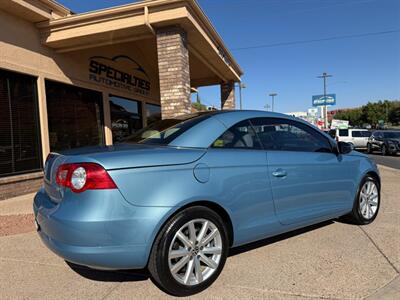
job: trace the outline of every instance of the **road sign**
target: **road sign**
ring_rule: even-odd
[[[312,96],[312,105],[315,107],[329,105],[336,105],[336,94],[327,94],[326,97],[323,95],[316,95]]]

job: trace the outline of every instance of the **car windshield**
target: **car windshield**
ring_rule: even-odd
[[[119,142],[122,143],[147,144],[152,145],[168,145],[174,140],[186,131],[202,121],[210,117],[212,115],[209,113],[195,113],[193,114],[181,116],[174,119],[165,119],[154,123],[142,129]]]
[[[398,131],[395,131],[391,132],[383,132],[384,139],[385,138],[390,138],[399,139],[400,137],[400,131],[396,132]]]

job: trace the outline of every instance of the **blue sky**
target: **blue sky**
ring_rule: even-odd
[[[334,76],[328,80],[328,93],[337,93],[337,106],[332,108],[356,107],[371,101],[383,99],[400,99],[400,0],[198,0],[200,4],[245,72],[243,80],[247,87],[243,92],[243,101],[245,109],[264,109],[265,103],[271,104],[269,92],[278,92],[275,103],[276,110],[282,112],[303,111],[310,107],[312,95],[321,94],[323,89],[322,80],[315,77],[326,71]],[[126,0],[100,0],[96,1],[58,0],[77,13],[102,8],[134,2]],[[200,88],[200,95],[203,103],[218,105],[220,97],[218,87]],[[295,44],[287,43],[363,34],[372,33],[368,36]],[[386,34],[374,34],[394,30],[398,32]],[[273,46],[280,43],[286,43],[281,46]],[[265,45],[269,47],[250,48]]]

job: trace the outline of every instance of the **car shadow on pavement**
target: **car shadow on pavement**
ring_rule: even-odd
[[[330,220],[320,223],[316,224],[279,235],[269,238],[268,238],[248,244],[230,249],[229,256],[233,256],[259,248],[270,245],[283,240],[315,230],[332,224],[337,220]]]
[[[109,282],[127,282],[144,281],[149,279],[149,275],[147,270],[143,269],[139,270],[122,270],[114,271],[98,270],[92,269],[88,267],[77,265],[66,261],[67,265],[75,272],[87,279],[96,281]]]

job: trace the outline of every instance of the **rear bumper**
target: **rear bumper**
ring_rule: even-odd
[[[44,244],[55,253],[64,259],[73,263],[99,269],[140,269],[146,266],[153,241],[159,229],[172,209],[167,207],[138,207],[127,203],[118,190],[87,191],[81,194],[75,194],[67,195],[61,203],[53,203],[44,191],[40,190],[35,197],[33,206],[35,217],[39,227],[38,232]]]
[[[65,260],[76,264],[90,267],[96,269],[106,270],[129,269],[140,269],[145,267],[147,263],[146,245],[118,246],[96,247],[74,246],[61,243],[49,237],[40,229],[39,234],[44,244],[53,252]]]

